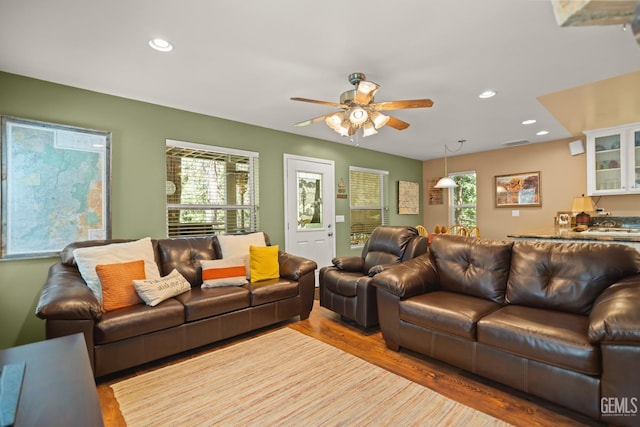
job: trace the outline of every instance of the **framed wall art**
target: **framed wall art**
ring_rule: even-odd
[[[530,172],[514,174],[495,176],[495,203],[496,207],[532,207],[541,206],[541,175],[538,170],[537,172]]]
[[[398,214],[419,214],[419,184],[416,182],[398,181]]]
[[[440,178],[431,178],[428,183],[428,197],[430,205],[443,205],[443,188],[435,188]]]
[[[1,123],[0,153],[2,170],[1,193],[1,258],[20,258],[52,256],[74,241],[111,238],[110,215],[110,133],[106,132],[12,117],[2,116]]]

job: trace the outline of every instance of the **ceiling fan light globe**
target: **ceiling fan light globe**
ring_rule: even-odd
[[[339,128],[342,123],[342,116],[340,113],[336,113],[332,115],[325,118],[325,123],[332,129],[337,132],[338,132]]]
[[[369,116],[366,110],[361,107],[356,107],[352,109],[351,110],[349,114],[349,121],[355,125],[360,125],[364,123],[368,120]]]
[[[371,119],[376,129],[380,129],[381,128],[387,124],[390,118],[387,116],[379,112],[375,111],[371,113]]]
[[[363,137],[365,137],[376,134],[378,133],[374,126],[374,125],[370,120],[363,125]]]

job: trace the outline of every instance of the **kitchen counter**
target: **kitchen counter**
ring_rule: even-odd
[[[550,226],[519,233],[511,233],[507,237],[520,240],[566,241],[574,241],[598,243],[616,243],[627,244],[633,246],[637,249],[640,249],[640,233],[631,233],[622,235],[617,233],[612,235],[591,233],[587,232],[576,232],[569,228],[565,228],[557,226]]]

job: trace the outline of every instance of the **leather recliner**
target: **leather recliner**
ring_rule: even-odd
[[[332,266],[325,266],[319,270],[319,293],[320,305],[340,314],[343,319],[353,321],[366,328],[378,325],[378,314],[375,288],[372,284],[372,276],[390,266],[426,253],[428,239],[420,235],[414,227],[404,226],[380,226],[375,229],[365,244],[360,257],[355,256],[337,257],[332,260]]]

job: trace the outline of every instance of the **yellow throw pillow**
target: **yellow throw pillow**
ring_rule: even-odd
[[[273,246],[250,246],[250,281],[253,283],[264,280],[279,278],[279,271],[278,254],[279,248],[278,244]]]
[[[142,280],[146,279],[145,268],[145,262],[141,260],[114,264],[96,265],[96,272],[102,285],[102,308],[104,312],[139,304],[143,302],[136,291],[132,280]]]

